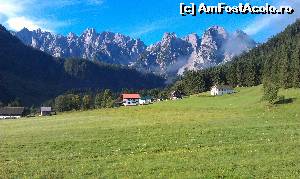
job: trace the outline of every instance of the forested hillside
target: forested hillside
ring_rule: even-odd
[[[228,84],[234,86],[255,86],[261,84],[265,80],[274,82],[280,87],[286,88],[293,87],[300,87],[300,32],[300,20],[297,20],[295,23],[287,27],[284,31],[273,37],[267,42],[254,49],[247,53],[245,53],[240,56],[235,58],[233,61],[221,66],[210,68],[205,70],[186,72],[182,78],[175,83],[174,87],[180,89],[188,94],[201,92],[209,90],[212,85],[217,84]]]
[[[91,61],[86,61],[78,59],[66,59],[68,60],[54,58],[46,53],[40,51],[24,45],[20,40],[13,36],[2,26],[0,26],[0,102],[7,104],[17,99],[26,105],[39,104],[60,94],[67,90],[72,89],[87,88],[104,89],[108,88],[117,91],[123,88],[134,89],[144,89],[158,87],[162,87],[165,81],[161,78],[151,74],[142,74],[132,69],[109,65],[96,63]]]

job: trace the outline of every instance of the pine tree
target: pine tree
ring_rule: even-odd
[[[108,89],[106,89],[103,93],[102,102],[103,100],[102,107],[104,108],[108,108],[113,107],[114,101],[113,102],[112,92]]]
[[[278,99],[278,95],[279,89],[278,85],[271,81],[267,80],[265,82],[264,80],[263,86],[264,92],[263,99],[267,101],[271,104],[274,104]]]
[[[79,95],[70,94],[71,95],[68,95],[69,100],[70,98],[70,110],[79,110],[81,107],[81,99]]]
[[[223,84],[223,81],[221,77],[221,69],[218,67],[217,67],[213,69],[213,79],[212,79],[214,84]]]
[[[292,81],[293,87],[298,88],[300,88],[300,51],[298,46],[293,52],[291,57],[292,61]]]
[[[82,108],[85,110],[92,108],[92,97],[89,95],[84,95],[82,99]]]
[[[68,108],[66,99],[64,95],[61,95],[55,98],[55,109],[60,112],[62,112],[68,110]]]
[[[246,72],[245,70],[246,85],[249,86],[253,86],[257,83],[255,83],[255,78],[256,72],[255,65],[253,61],[249,61],[247,65]]]
[[[95,105],[95,108],[102,108],[103,104],[102,106],[103,101],[102,103],[103,93],[97,93],[95,97],[95,103],[94,101]]]
[[[289,54],[286,49],[283,50],[282,49],[279,55],[280,59],[277,59],[278,62],[279,60],[278,66],[279,64],[278,68],[280,69],[279,72],[280,85],[284,88],[289,88],[290,86],[290,63]]]
[[[238,61],[236,62],[237,66],[236,64],[236,69],[235,73],[236,75],[237,83],[239,86],[243,86],[244,82],[243,81],[243,76],[244,70],[243,66],[242,61]]]
[[[235,63],[231,63],[233,64],[227,65],[229,66],[225,68],[227,68],[226,71],[226,77],[228,81],[228,84],[232,86],[236,86],[237,84],[237,77],[235,72],[236,68]]]

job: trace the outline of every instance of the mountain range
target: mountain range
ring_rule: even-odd
[[[95,29],[86,29],[82,34],[78,36],[74,33],[70,33],[66,36],[56,34],[49,32],[45,32],[40,29],[30,31],[25,28],[20,31],[11,33],[20,39],[23,43],[27,45],[45,52],[55,57],[68,58],[74,57],[100,61],[111,64],[115,64],[132,67],[143,72],[150,72],[167,77],[179,75],[188,70],[198,70],[222,64],[229,61],[234,57],[259,45],[242,31],[238,30],[233,33],[228,33],[223,27],[217,26],[213,26],[205,31],[201,37],[195,33],[186,36],[182,38],[178,37],[175,33],[165,33],[161,41],[149,46],[139,39],[134,39],[118,33],[107,32],[97,33]]]

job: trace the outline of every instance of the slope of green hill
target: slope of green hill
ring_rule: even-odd
[[[183,100],[160,102],[148,106],[128,107],[113,109],[66,113],[51,117],[47,117],[0,121],[0,178],[15,178],[19,177],[36,178],[56,178],[60,177],[71,178],[91,177],[112,178],[197,178],[201,177],[208,178],[228,177],[233,178],[297,178],[300,174],[300,93],[299,89],[282,90],[280,93],[286,97],[286,104],[278,104],[270,108],[261,100],[262,86],[250,88],[238,88],[236,94],[217,97],[212,97],[205,93],[192,96]]]

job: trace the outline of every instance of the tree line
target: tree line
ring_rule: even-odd
[[[123,89],[119,92],[113,92],[109,89],[102,90],[98,90],[94,91],[90,89],[86,90],[80,89],[76,89],[70,90],[64,94],[58,96],[54,99],[49,101],[44,104],[46,106],[53,106],[56,111],[60,112],[76,110],[87,110],[92,109],[109,108],[121,106],[122,100],[121,94],[126,93],[137,93],[143,96],[150,96],[156,99],[167,99],[169,96],[168,92],[167,92],[161,88],[155,88],[153,89],[136,90],[130,89]]]
[[[116,96],[108,89],[101,91],[94,94],[90,93],[74,94],[70,93],[62,95],[60,95],[57,97],[52,101],[52,105],[56,111],[61,112],[75,110],[85,110],[94,109],[105,108],[109,108],[113,107],[116,100]]]

